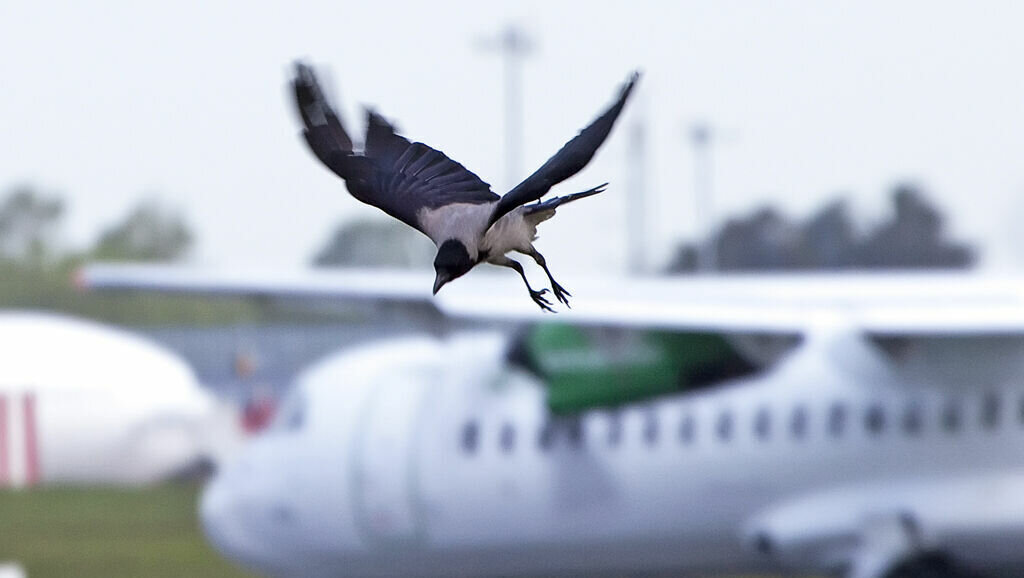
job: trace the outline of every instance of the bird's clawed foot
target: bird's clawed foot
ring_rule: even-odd
[[[571,293],[570,293],[557,283],[552,280],[552,289],[553,293],[558,301],[571,308],[569,302],[568,297],[571,297]]]
[[[528,289],[531,297],[536,304],[543,310],[554,313],[554,311],[551,307],[550,301],[542,296],[548,292],[546,288],[539,291]]]

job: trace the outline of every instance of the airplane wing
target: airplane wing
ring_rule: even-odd
[[[95,264],[77,271],[76,285],[90,290],[127,290],[302,299],[311,298],[362,299],[424,305],[456,318],[526,322],[553,321],[576,324],[728,332],[805,333],[820,327],[842,326],[877,337],[1024,334],[1024,278],[955,273],[864,273],[755,275],[733,274],[648,278],[577,278],[571,288],[578,296],[573,309],[553,315],[539,310],[524,295],[511,274],[475,272],[436,297],[431,296],[432,276],[427,272],[388,270],[223,270],[160,265]]]
[[[628,279],[576,279],[572,291],[582,297],[575,302],[573,310],[558,314],[559,321],[665,328],[781,332],[805,332],[818,327],[838,324],[878,336],[1015,333],[1024,333],[1024,279],[948,273],[843,273],[835,274],[722,275]],[[453,315],[537,321],[552,318],[529,303],[496,285],[486,285],[442,298],[440,308]],[[493,284],[494,278],[476,281]]]
[[[76,271],[73,283],[82,290],[126,290],[218,296],[232,296],[291,299],[332,298],[358,300],[375,300],[430,304],[430,288],[433,282],[433,274],[426,273],[362,270],[315,270],[221,269],[179,266],[138,264],[92,264]]]

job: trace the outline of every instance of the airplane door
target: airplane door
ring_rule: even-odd
[[[418,505],[416,491],[416,440],[426,396],[425,371],[407,374],[405,379],[390,380],[374,391],[370,399],[358,434],[355,439],[354,510],[357,527],[368,543],[405,543],[417,541],[422,537],[422,513]]]

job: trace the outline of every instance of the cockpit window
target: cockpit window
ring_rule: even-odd
[[[279,431],[297,432],[304,428],[307,417],[306,415],[307,407],[305,396],[299,392],[295,391],[288,395],[283,402],[277,415],[272,429]]]

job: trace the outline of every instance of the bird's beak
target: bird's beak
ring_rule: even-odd
[[[435,281],[433,287],[433,294],[436,295],[441,288],[448,282],[448,278],[442,277],[440,274],[436,274]]]

